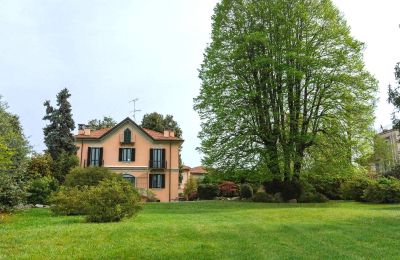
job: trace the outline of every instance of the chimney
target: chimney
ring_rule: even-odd
[[[85,124],[78,124],[78,134],[80,135],[84,135]]]
[[[91,130],[90,128],[85,128],[84,131],[84,135],[86,136],[90,136]]]
[[[175,134],[173,130],[171,129],[167,129],[165,130],[164,131],[164,137],[175,137]]]
[[[169,132],[171,131],[167,130],[164,130],[164,137],[169,137]]]

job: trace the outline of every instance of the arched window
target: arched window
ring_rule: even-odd
[[[128,129],[125,129],[124,134],[124,143],[131,143],[131,133],[130,129],[126,128]]]
[[[130,174],[126,173],[122,174],[123,178],[131,183],[132,183],[133,186],[135,186],[135,181],[136,181],[134,176]]]

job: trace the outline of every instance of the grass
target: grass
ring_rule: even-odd
[[[400,254],[400,205],[381,205],[350,202],[331,202],[324,204],[271,204],[217,201],[208,202],[147,204],[142,212],[135,218],[118,223],[98,224],[83,223],[83,217],[55,217],[46,209],[33,209],[17,213],[0,224],[0,258],[59,259],[81,258],[112,259],[130,258],[135,259],[298,259],[335,259],[352,258],[385,259],[398,258]]]

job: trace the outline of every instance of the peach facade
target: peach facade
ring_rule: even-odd
[[[104,130],[93,130],[89,133],[82,131],[75,136],[76,144],[78,148],[77,155],[79,158],[81,167],[95,166],[99,165],[108,168],[114,172],[125,176],[132,177],[133,182],[136,187],[142,189],[148,189],[152,190],[160,201],[164,202],[173,201],[178,199],[179,173],[179,148],[183,140],[174,136],[173,133],[168,131],[161,133],[141,128],[129,118],[127,118],[113,128]],[[124,142],[125,132],[130,132],[130,142]],[[95,155],[96,160],[92,159]],[[95,153],[92,151],[100,151]],[[126,150],[127,154],[123,154]],[[154,156],[158,158],[154,160]]]

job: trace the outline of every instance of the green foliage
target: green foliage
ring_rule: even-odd
[[[108,179],[112,179],[117,178],[122,179],[122,177],[112,172],[108,169],[103,167],[89,167],[85,168],[76,168],[72,169],[68,175],[66,175],[64,185],[68,187],[77,187],[90,186],[94,186],[98,185],[102,181]]]
[[[19,180],[14,174],[6,172],[0,172],[0,212],[8,212],[12,210],[16,206],[24,202],[26,195],[22,185]]]
[[[282,197],[284,201],[288,201],[292,199],[298,199],[302,193],[303,192],[303,188],[301,183],[297,179],[287,180],[281,181],[283,180],[272,179],[274,180],[264,182],[263,184],[264,186],[265,192],[272,195],[274,194],[281,193]]]
[[[46,177],[41,177],[31,180],[28,184],[27,190],[28,194],[27,198],[27,202],[31,204],[47,204],[51,193],[56,191],[58,187],[58,182],[53,177],[49,176],[44,176]]]
[[[393,128],[398,129],[400,129],[400,121],[397,117],[396,119],[396,115],[400,110],[400,62],[398,63],[397,63],[394,70],[395,70],[395,78],[397,82],[397,86],[393,88],[389,85],[388,93],[389,97],[388,99],[389,103],[394,105],[393,106],[395,107],[395,111],[394,111],[392,120],[393,122]]]
[[[104,116],[102,120],[98,119],[93,119],[88,122],[87,125],[88,128],[96,130],[104,128],[111,128],[118,124],[117,123],[114,119],[110,117]]]
[[[374,138],[374,154],[372,160],[376,167],[377,172],[381,174],[391,170],[395,165],[394,156],[393,158],[393,153],[396,153],[397,151],[396,145],[393,145],[382,137],[378,135]]]
[[[318,173],[308,172],[302,176],[303,181],[310,183],[314,187],[318,193],[324,194],[327,198],[336,200],[338,199],[342,199],[342,195],[341,188],[342,184],[351,178],[351,175],[348,173],[339,174],[335,175],[334,174],[330,175],[325,173]]]
[[[303,189],[302,193],[298,199],[298,202],[305,203],[321,203],[329,201],[329,199],[324,195],[316,191],[314,187],[310,184],[306,182],[302,182],[302,189]]]
[[[199,199],[204,200],[211,200],[217,197],[219,192],[219,188],[218,185],[212,184],[201,184],[199,185],[198,186],[197,191]]]
[[[46,153],[42,154],[34,153],[27,163],[26,174],[28,178],[33,179],[44,177],[53,175],[52,174],[52,169],[53,161],[50,155],[51,154]]]
[[[380,178],[376,181],[373,181],[369,183],[368,187],[364,190],[364,194],[363,198],[368,202],[381,203],[400,203],[400,180],[394,178],[388,177],[390,178]]]
[[[72,117],[72,112],[71,105],[68,100],[71,95],[66,87],[57,94],[57,104],[58,108],[55,108],[50,105],[50,101],[48,100],[43,103],[46,108],[46,115],[42,118],[50,123],[43,128],[44,136],[45,143],[47,147],[47,150],[50,154],[53,160],[57,161],[63,153],[70,155],[74,155],[77,149],[74,143],[74,138],[72,132],[75,128],[74,121]],[[62,176],[56,176],[57,179]]]
[[[400,165],[397,165],[392,168],[392,169],[388,171],[383,173],[382,175],[385,177],[393,177],[400,180]]]
[[[182,137],[182,131],[177,122],[174,120],[172,115],[167,115],[164,117],[163,115],[156,112],[152,112],[154,113],[146,114],[144,115],[142,120],[141,127],[150,129],[155,131],[162,132],[166,129],[171,129],[175,132],[175,136],[178,137]]]
[[[219,195],[223,197],[235,197],[239,195],[239,190],[238,185],[233,182],[227,181],[225,181],[218,185],[219,189]]]
[[[196,197],[197,195],[197,188],[198,186],[197,179],[192,176],[190,176],[186,183],[184,189],[184,193],[183,191],[186,200],[189,200],[189,198],[192,194],[196,193]]]
[[[90,187],[86,196],[87,201],[86,208],[86,218],[88,222],[114,222],[122,220],[125,217],[131,217],[136,214],[141,210],[140,196],[136,189],[129,183],[123,180],[107,179],[100,182],[99,185]]]
[[[258,192],[256,193],[255,193],[252,199],[255,202],[262,202],[266,203],[271,202],[276,202],[275,198],[272,195],[265,192]]]
[[[236,1],[223,0],[219,2],[214,10],[212,30],[212,41],[205,51],[204,60],[199,73],[202,84],[199,96],[195,100],[195,109],[199,112],[202,123],[202,130],[199,135],[201,142],[201,151],[204,155],[204,164],[211,168],[228,169],[268,169],[268,173],[275,178],[299,178],[308,150],[319,142],[321,136],[328,140],[339,140],[344,142],[348,148],[346,154],[350,164],[360,147],[365,145],[367,131],[373,120],[373,112],[377,81],[366,71],[362,57],[363,44],[351,37],[349,29],[344,19],[330,1],[313,0],[249,1],[240,0]]]
[[[157,197],[156,195],[152,190],[148,189],[139,188],[138,191],[142,199],[144,198],[146,202],[158,202],[160,201]]]
[[[242,184],[240,187],[240,197],[245,199],[249,199],[253,197],[253,189],[251,185],[247,184]]]
[[[73,154],[69,154],[66,152],[61,152],[61,153],[58,158],[58,159],[53,161],[52,170],[53,177],[57,179],[61,184],[65,182],[65,177],[71,170],[79,165],[79,160],[77,156]]]
[[[58,215],[84,215],[86,212],[87,202],[86,195],[87,191],[87,187],[80,188],[76,187],[69,187],[61,186],[59,190],[55,193],[51,194],[49,201],[51,208],[52,212]]]
[[[369,186],[373,184],[374,180],[371,179],[367,176],[361,175],[357,175],[341,184],[341,189],[342,197],[345,199],[350,200],[354,200],[362,202],[366,201],[364,198],[364,192]]]

